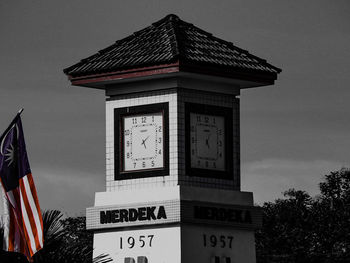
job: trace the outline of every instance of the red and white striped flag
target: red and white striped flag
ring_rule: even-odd
[[[24,137],[20,115],[18,114],[0,138],[0,179],[6,196],[8,213],[5,223],[3,249],[7,251],[18,252],[24,254],[30,262],[34,254],[43,247],[43,225],[41,213],[36,190],[30,168],[25,145]]]

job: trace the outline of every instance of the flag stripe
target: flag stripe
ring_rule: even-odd
[[[21,207],[23,207],[22,212],[23,223],[24,229],[26,235],[26,239],[27,241],[29,250],[31,255],[33,255],[35,250],[35,242],[33,234],[31,227],[31,224],[28,217],[27,211],[25,208],[24,200],[23,199],[22,194],[21,197]]]
[[[27,256],[28,260],[32,257],[30,256],[34,254],[31,248],[30,240],[29,235],[26,228],[24,226],[23,229],[23,233],[26,244],[25,242],[25,250],[24,254]]]
[[[25,178],[25,186],[30,187],[30,191],[29,192],[27,191],[28,200],[30,201],[30,204],[33,212],[36,225],[38,233],[39,243],[40,241],[40,246],[43,247],[43,224],[41,215],[41,211],[39,203],[35,186],[32,176],[32,174],[28,174]]]
[[[26,197],[27,197],[30,208],[29,212],[33,213],[31,218],[34,218],[36,234],[35,235],[36,239],[38,239],[39,243],[37,246],[37,250],[39,250],[43,245],[43,239],[42,224],[40,218],[40,208],[38,202],[35,201],[39,200],[37,198],[36,191],[33,180],[32,181],[32,176],[33,175],[29,174],[28,175],[23,177],[22,179],[24,184],[24,188],[26,192]]]
[[[7,251],[9,250],[9,246],[10,230],[10,217],[9,213],[6,217],[6,222],[4,226],[4,232],[3,243],[4,241],[3,246],[3,250]]]
[[[12,209],[10,209],[9,211],[10,213],[9,217],[10,215],[9,235],[7,239],[8,239],[8,251],[14,251],[14,237],[15,227],[14,223],[15,221],[14,217],[14,213]]]
[[[15,228],[15,233],[14,238],[15,242],[14,251],[20,251],[20,245],[21,241],[20,232],[19,228]]]

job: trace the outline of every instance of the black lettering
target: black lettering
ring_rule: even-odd
[[[147,207],[147,220],[152,220],[150,219],[156,220],[156,216],[155,216],[154,212],[156,208],[155,206],[151,207]]]
[[[209,209],[211,208],[208,209],[212,210],[212,217],[208,219],[218,220],[218,209],[214,207],[213,208]]]
[[[208,220],[212,220],[223,221],[239,223],[246,223],[250,224],[252,223],[252,219],[251,212],[248,210],[240,210],[224,208],[208,207],[194,206],[194,218]]]
[[[226,209],[222,208],[220,208],[218,212],[218,220],[222,221],[226,221]]]
[[[103,224],[107,223],[111,223],[111,212],[109,211],[100,211],[100,223]]]
[[[137,221],[138,217],[138,213],[137,209],[133,208],[130,208],[129,211],[129,221],[134,222],[132,221]]]
[[[166,219],[167,219],[167,218],[164,206],[160,206],[158,212],[157,219],[163,219],[161,218]]]
[[[252,224],[252,219],[250,211],[247,210],[246,212],[245,210],[244,223],[246,223]]]
[[[214,212],[213,213],[212,208],[204,207],[201,208],[202,212],[202,218],[205,219],[212,219]]]
[[[126,209],[121,209],[120,211],[119,209],[120,217],[120,222],[127,222],[129,221],[128,216],[128,210]]]
[[[119,222],[119,210],[112,210],[111,213],[111,219],[112,223],[116,223]]]
[[[125,257],[124,259],[124,263],[135,263],[135,259],[130,257]]]
[[[234,222],[235,220],[235,215],[234,210],[230,209],[228,213],[227,221],[228,220],[230,222]]]
[[[146,207],[140,207],[142,208],[138,208],[138,219],[139,221],[143,221],[147,219],[146,214]]]
[[[140,263],[148,263],[148,258],[145,256],[138,256],[137,258],[137,262]]]
[[[244,211],[240,210],[235,210],[235,222],[236,222],[242,223],[243,219],[242,221],[242,212]]]

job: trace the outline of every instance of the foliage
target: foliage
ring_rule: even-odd
[[[256,232],[256,242],[258,262],[262,263],[277,262],[286,262],[290,263],[295,262],[350,262],[350,170],[342,169],[325,176],[324,181],[319,184],[321,193],[318,197],[312,198],[306,192],[293,189],[288,190],[284,194],[285,199],[278,199],[274,202],[265,203],[263,206],[263,228]]]
[[[43,212],[44,240],[44,247],[34,255],[34,263],[66,263],[70,262],[85,263],[106,263],[112,261],[105,255],[101,255],[92,260],[93,245],[92,240],[92,233],[86,230],[85,225],[85,217],[70,217],[63,220],[63,215],[60,211],[53,210]],[[1,251],[0,256],[0,262],[4,263],[10,262],[29,263],[24,256],[18,253],[12,253]],[[1,228],[0,235],[3,236],[3,228]]]

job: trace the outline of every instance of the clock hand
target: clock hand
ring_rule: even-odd
[[[209,139],[211,135],[212,134],[209,134],[206,140],[206,144],[208,147],[209,150],[210,148],[209,143]]]
[[[150,137],[149,136],[144,139],[141,139],[142,141],[141,145],[144,145],[144,146],[146,150],[146,144],[145,144],[146,140]]]
[[[146,149],[145,139],[144,141],[143,139],[141,145],[144,145],[145,149]]]

